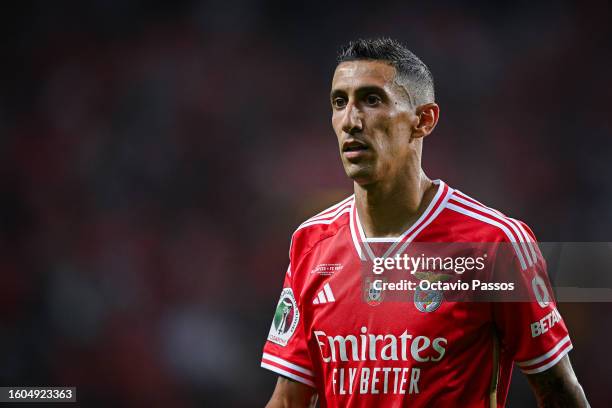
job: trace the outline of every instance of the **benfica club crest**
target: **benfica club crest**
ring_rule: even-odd
[[[442,303],[443,299],[443,295],[442,291],[438,290],[423,290],[417,287],[414,293],[414,302],[415,306],[419,311],[424,312],[432,312],[438,309]]]
[[[419,311],[427,313],[433,312],[440,307],[444,299],[443,292],[440,290],[424,290],[419,287],[417,287],[414,293],[414,302],[415,306]],[[420,280],[426,280],[431,283],[439,281],[445,281],[450,279],[450,275],[440,274],[436,274],[428,272],[418,272],[414,275]]]
[[[384,296],[384,292],[380,289],[374,289],[374,281],[378,281],[377,285],[379,288],[382,286],[382,282],[386,282],[386,278],[375,277],[377,278],[370,277],[366,277],[364,283],[363,296],[364,302],[371,306],[376,306],[380,304],[383,300]]]

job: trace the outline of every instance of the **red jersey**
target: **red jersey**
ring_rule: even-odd
[[[445,300],[443,291],[412,291],[408,302],[382,302],[382,291],[363,280],[360,270],[366,261],[376,258],[375,243],[390,239],[366,238],[352,196],[307,220],[293,234],[290,250],[290,261],[260,366],[317,389],[321,407],[405,407],[447,406],[480,407],[504,406],[514,363],[526,374],[542,372],[556,364],[572,347],[566,327],[551,297],[545,263],[530,229],[523,223],[485,206],[438,180],[435,197],[418,220],[399,237],[390,241],[383,258],[395,258],[417,243],[484,242],[490,244],[478,250],[487,252],[489,259],[496,258],[494,242],[506,244],[512,251],[507,259],[498,255],[496,262],[510,265],[517,284],[533,294],[533,302],[465,302]]]

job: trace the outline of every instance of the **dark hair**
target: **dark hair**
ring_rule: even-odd
[[[337,63],[359,60],[379,60],[387,63],[396,69],[395,82],[400,86],[404,87],[410,98],[416,106],[435,101],[433,76],[428,68],[418,57],[399,42],[390,38],[378,38],[376,39],[360,39],[350,42],[341,48],[338,54]]]

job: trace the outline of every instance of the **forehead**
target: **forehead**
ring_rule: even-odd
[[[358,88],[362,86],[373,86],[386,87],[391,85],[395,76],[395,68],[387,63],[380,61],[358,60],[360,61],[350,61],[341,63],[336,68],[332,82],[332,90],[341,90],[348,91],[354,88]]]

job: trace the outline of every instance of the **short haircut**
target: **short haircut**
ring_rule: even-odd
[[[434,84],[433,77],[428,67],[412,52],[399,42],[390,38],[377,38],[375,39],[360,39],[350,42],[341,48],[338,54],[337,63],[359,60],[380,60],[394,67],[396,71],[395,82],[406,90],[412,103],[417,106],[435,101]]]

